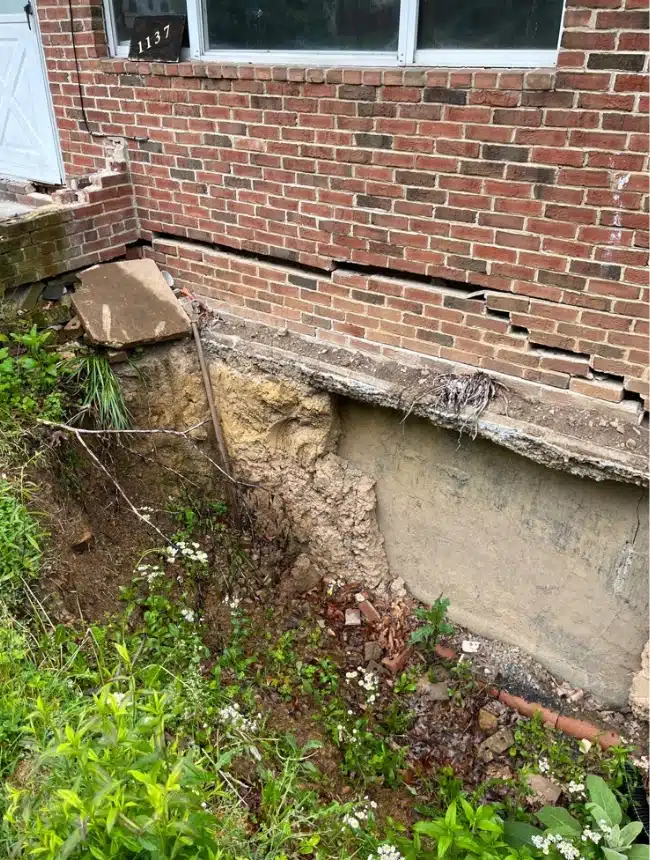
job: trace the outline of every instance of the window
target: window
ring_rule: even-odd
[[[533,67],[555,64],[564,0],[106,0],[110,45],[119,56],[127,54],[130,31],[135,14],[187,13],[190,57],[222,62],[362,66],[400,66],[407,65]]]

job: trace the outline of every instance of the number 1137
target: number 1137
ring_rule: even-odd
[[[143,40],[138,41],[138,52],[140,53],[151,48],[152,44],[157,45],[164,39],[169,38],[170,24],[163,26],[163,36],[160,30],[156,30],[153,36],[153,44],[152,41],[152,37],[148,36]]]

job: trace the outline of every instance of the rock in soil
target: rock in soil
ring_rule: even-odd
[[[486,762],[492,761],[494,757],[507,751],[514,743],[514,737],[511,731],[506,728],[502,728],[490,737],[480,744],[478,751],[481,759]]]
[[[418,680],[417,687],[417,692],[422,698],[431,701],[445,701],[449,699],[449,688],[446,681],[434,683],[425,675]]]
[[[295,594],[303,594],[318,586],[322,578],[322,574],[315,566],[307,554],[301,553],[296,559],[291,569],[289,577],[282,585],[281,591],[288,595]]]
[[[381,661],[383,654],[383,649],[379,642],[373,640],[365,641],[364,648],[364,658],[366,663],[370,661],[378,662]]]
[[[479,727],[485,734],[492,735],[497,729],[499,724],[498,717],[484,708],[479,711],[478,718]]]
[[[78,552],[83,552],[89,549],[94,536],[91,528],[87,528],[77,534],[71,543],[71,547]]]
[[[526,783],[533,793],[528,799],[529,803],[536,806],[538,805],[555,804],[559,798],[562,792],[561,787],[543,775],[537,774],[528,774],[525,778]]]
[[[345,610],[345,626],[361,626],[361,614],[359,610],[350,608]]]

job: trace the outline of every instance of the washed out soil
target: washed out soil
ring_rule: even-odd
[[[361,789],[377,802],[380,821],[390,817],[407,825],[414,821],[417,805],[435,803],[442,773],[454,776],[468,792],[481,786],[485,800],[500,800],[518,793],[515,779],[520,760],[512,755],[512,735],[519,717],[490,696],[489,686],[470,671],[454,676],[455,661],[426,665],[418,652],[412,652],[398,672],[390,671],[381,660],[404,653],[412,629],[414,601],[383,602],[367,594],[379,616],[372,624],[362,614],[359,626],[346,623],[346,611],[358,607],[360,585],[319,582],[306,593],[289,575],[296,553],[288,541],[256,533],[253,519],[244,517],[252,529],[233,537],[222,514],[214,513],[204,534],[194,536],[210,556],[210,573],[196,584],[194,597],[196,612],[204,619],[205,641],[216,657],[231,638],[231,617],[223,597],[236,591],[253,630],[243,647],[253,660],[248,678],[257,678],[255,697],[273,732],[292,734],[301,746],[314,739],[323,744],[312,757],[322,776],[316,787],[323,799],[352,800]],[[162,546],[163,540],[152,525],[168,536],[178,530],[178,519],[169,512],[188,503],[188,489],[178,476],[163,473],[155,463],[116,445],[101,452],[113,475],[119,475],[119,487],[151,521],[151,525],[134,516],[115,483],[89,462],[85,451],[63,439],[47,475],[41,475],[35,505],[43,514],[43,526],[50,532],[38,595],[55,620],[67,624],[99,622],[121,611],[120,588],[132,582],[136,566],[146,552]],[[405,749],[405,764],[397,787],[384,787],[379,782],[363,785],[341,772],[341,752],[326,735],[318,702],[295,682],[295,662],[308,665],[327,657],[338,667],[339,694],[359,716],[367,713],[360,689],[344,681],[345,673],[367,668],[380,676],[380,692],[371,712],[381,720],[396,700],[410,717],[402,735],[387,738],[388,745]],[[269,667],[268,651],[290,630],[292,655],[286,665]],[[395,686],[401,673],[408,669],[417,689],[396,694]],[[493,751],[486,747],[499,733],[511,739]],[[234,582],[232,560],[235,553],[242,560]],[[375,660],[367,660],[366,645],[374,642]],[[251,787],[250,805],[257,802]]]

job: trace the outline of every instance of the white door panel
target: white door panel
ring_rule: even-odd
[[[27,16],[14,10],[14,2],[10,13],[5,0],[0,5],[0,176],[23,179],[56,185],[62,181],[60,153],[36,22],[32,15],[28,26]]]

